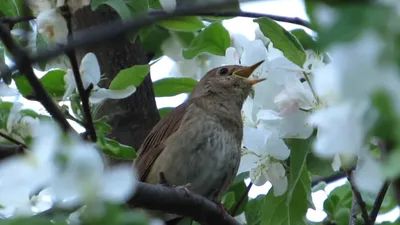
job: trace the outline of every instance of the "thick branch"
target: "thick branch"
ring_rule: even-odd
[[[90,93],[90,89],[89,91],[85,90],[81,77],[77,60],[75,50],[67,51],[66,54],[70,60],[75,80],[82,104],[83,111],[84,117],[84,126],[87,132],[89,138],[92,142],[96,142],[97,138],[96,131],[94,127],[89,101]],[[67,21],[68,33],[68,38],[71,42],[73,40],[71,20],[71,14],[68,6],[62,7],[64,11],[64,17]]]
[[[361,214],[365,225],[372,225],[366,207],[366,205],[362,197],[360,192],[356,186],[353,180],[353,175],[351,170],[347,172],[347,178],[349,182],[353,192],[353,198],[355,198],[358,204],[361,211]]]
[[[27,53],[22,50],[16,43],[12,38],[7,28],[2,24],[0,24],[0,37],[4,44],[11,54],[17,66],[21,73],[25,75],[28,81],[32,87],[35,93],[37,98],[42,104],[45,108],[60,125],[64,131],[68,131],[73,130],[70,126],[63,114],[59,108],[54,102],[50,96],[46,91],[40,81],[36,76],[31,66],[32,62]]]
[[[252,12],[240,11],[217,11],[207,10],[209,11],[204,11],[196,13],[197,16],[206,16],[227,17],[245,17],[256,18],[265,17],[281,22],[283,22],[295,24],[309,28],[311,28],[311,24],[308,22],[297,17],[287,17],[268,14]],[[149,15],[162,15],[167,13],[161,10],[155,10],[149,12]]]
[[[188,194],[185,190],[165,187],[161,185],[155,185],[139,182],[135,195],[131,199],[129,203],[137,207],[153,210],[157,210],[169,213],[176,214],[191,218],[197,221],[213,225],[239,225],[240,223],[221,209],[217,204],[199,195],[193,194]]]

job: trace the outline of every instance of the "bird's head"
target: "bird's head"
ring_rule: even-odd
[[[263,60],[251,66],[229,65],[223,66],[215,68],[209,71],[200,81],[191,94],[191,98],[205,96],[211,96],[217,98],[221,100],[235,100],[238,104],[242,105],[244,101],[252,90],[252,86],[266,79],[265,78],[259,79],[250,79],[249,76],[265,61]]]

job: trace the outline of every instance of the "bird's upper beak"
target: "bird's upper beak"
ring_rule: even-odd
[[[247,78],[265,61],[263,60],[254,64],[243,69],[238,70],[234,72],[234,75],[241,76],[239,77]],[[262,79],[245,79],[249,84],[253,85],[260,82],[265,80],[265,78],[260,78]]]

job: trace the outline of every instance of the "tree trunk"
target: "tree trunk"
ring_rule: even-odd
[[[109,123],[113,129],[111,133],[108,137],[116,140],[123,144],[131,146],[138,149],[144,139],[160,118],[156,105],[150,74],[149,73],[140,86],[139,86],[134,94],[127,98],[119,100],[106,100],[100,108],[95,118],[106,116],[110,117]],[[144,52],[138,39],[134,44],[122,36],[110,41],[97,46],[84,48],[77,51],[78,62],[80,62],[83,56],[88,52],[92,52],[97,56],[101,69],[102,74],[105,74],[106,79],[102,80],[100,86],[107,88],[112,80],[120,70],[139,64],[148,64],[151,59],[148,53]],[[87,28],[95,25],[104,24],[119,18],[116,12],[108,7],[100,7],[94,12],[88,7],[84,7],[73,14],[72,21],[73,30],[78,30]],[[123,162],[120,160],[111,160],[111,163]]]

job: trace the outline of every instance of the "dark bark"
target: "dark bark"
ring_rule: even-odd
[[[109,137],[122,143],[138,149],[152,127],[157,123],[160,118],[155,101],[150,73],[132,96],[121,100],[106,100],[96,115],[97,119],[103,116],[108,116],[110,125],[112,126],[113,130]],[[83,48],[77,51],[78,63],[87,52],[92,52],[96,54],[103,74],[107,77],[101,82],[100,86],[107,87],[118,72],[122,69],[128,68],[137,64],[147,64],[150,60],[149,54],[142,49],[138,39],[135,43],[131,43],[126,37],[121,37],[112,41],[106,42],[100,46]],[[94,13],[89,6],[75,12],[72,18],[72,22],[73,30],[79,30],[96,25],[105,24],[118,18],[118,16],[113,10],[108,7],[100,7]]]

